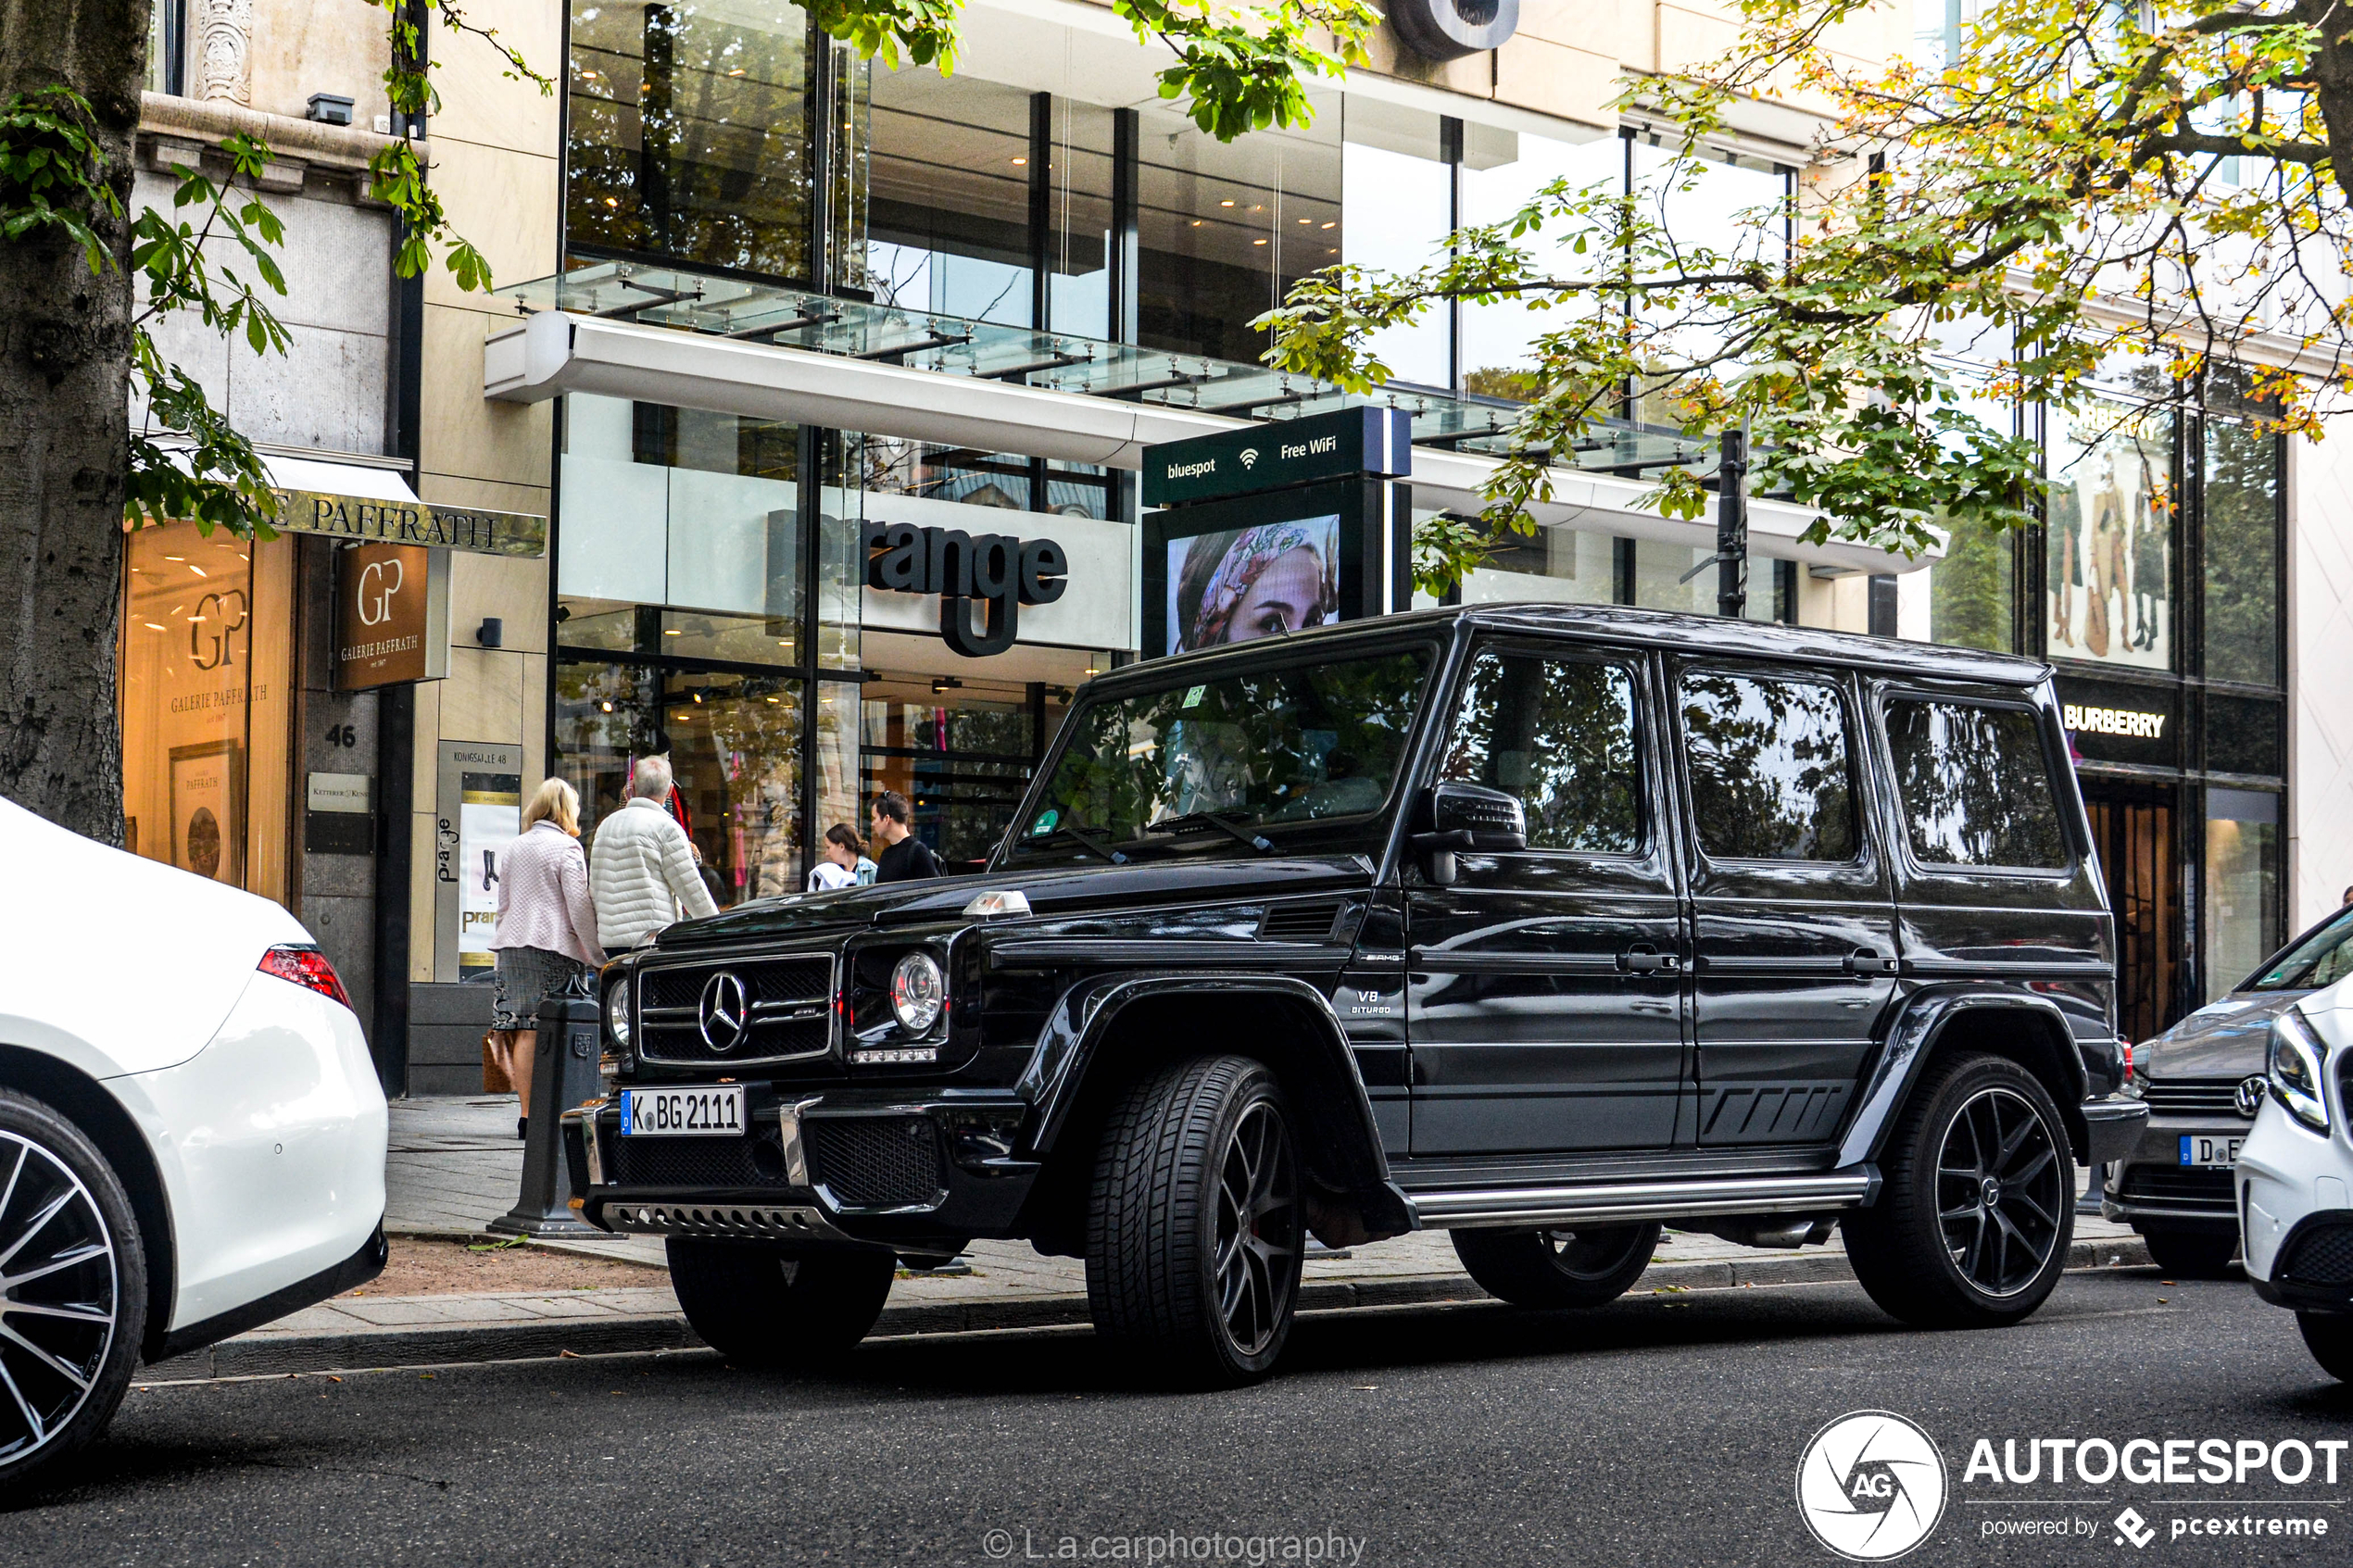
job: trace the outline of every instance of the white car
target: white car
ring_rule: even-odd
[[[0,865],[7,866],[10,895],[0,902],[0,1497],[76,1451],[106,1427],[138,1365],[196,1348],[367,1282],[383,1269],[387,1111],[362,1032],[335,974],[297,920],[266,899],[90,841],[0,800]]]
[[[2264,1300],[2296,1311],[2306,1345],[2324,1370],[2339,1380],[2353,1381],[2353,978],[2304,997],[2280,1014],[2271,1026],[2265,1100],[2237,1159],[2235,1171],[2246,1271]]]

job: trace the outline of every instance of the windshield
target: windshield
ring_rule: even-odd
[[[2353,908],[2348,908],[2269,962],[2244,988],[2263,991],[2316,989],[2331,985],[2353,972]]]
[[[1378,810],[1388,798],[1402,762],[1409,728],[1434,659],[1434,649],[1418,647],[1322,662],[1199,674],[1182,684],[1083,703],[1068,721],[1066,745],[1029,821],[1019,827],[1015,853],[1090,852],[1089,845],[1132,845],[1165,822],[1164,834],[1198,834],[1239,851],[1251,836],[1222,832],[1212,817],[1237,830],[1359,816]]]

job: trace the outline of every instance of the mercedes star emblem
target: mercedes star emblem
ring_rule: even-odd
[[[2257,1115],[2263,1102],[2266,1090],[2266,1078],[2259,1074],[2245,1078],[2236,1085],[2233,1095],[2234,1106],[2239,1115],[2251,1119]]]
[[[714,974],[703,988],[699,1007],[699,1032],[704,1042],[712,1051],[723,1054],[735,1048],[745,1038],[749,1017],[744,983],[730,971]]]

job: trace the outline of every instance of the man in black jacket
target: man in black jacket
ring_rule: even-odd
[[[911,808],[906,797],[886,789],[874,801],[870,824],[872,840],[883,847],[877,856],[877,884],[942,876],[938,861],[927,846],[912,836],[910,826]]]

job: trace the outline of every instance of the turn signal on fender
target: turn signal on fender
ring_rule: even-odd
[[[266,950],[258,967],[260,971],[320,993],[349,1009],[352,1003],[330,961],[317,948],[291,946],[277,946]]]

